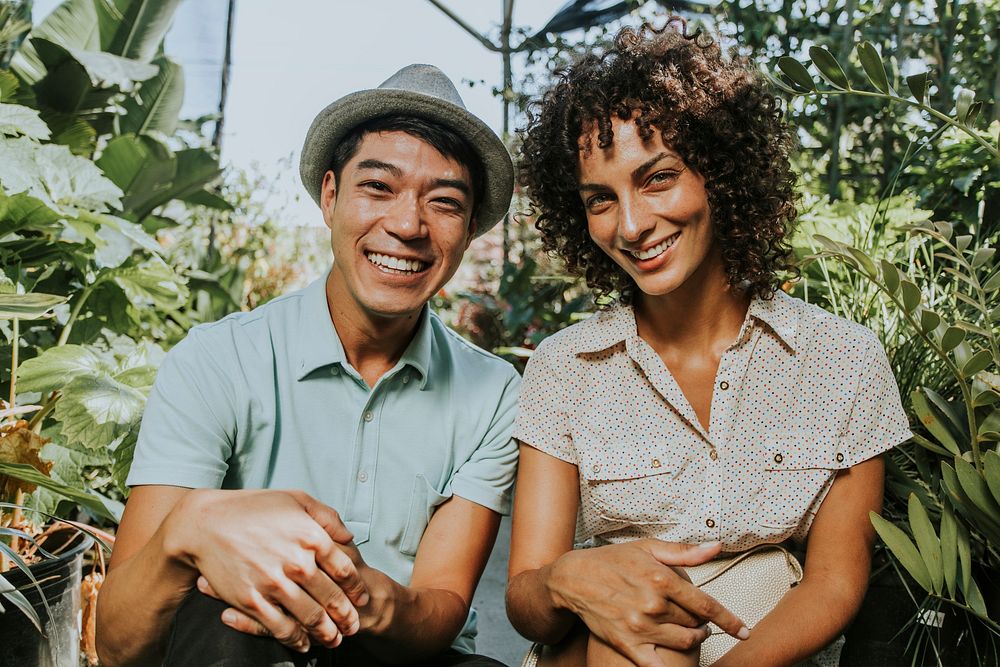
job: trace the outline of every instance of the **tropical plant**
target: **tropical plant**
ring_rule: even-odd
[[[933,220],[933,212],[916,207],[916,193],[894,194],[901,170],[909,165],[913,156],[933,143],[940,154],[950,150],[973,164],[951,161],[944,173],[972,170],[994,174],[1000,164],[1000,121],[985,129],[976,121],[983,106],[971,91],[959,91],[953,113],[947,115],[928,104],[929,73],[919,73],[906,78],[907,97],[896,92],[900,83],[891,79],[876,48],[864,42],[856,50],[867,84],[864,88],[826,48],[811,47],[809,60],[829,86],[820,85],[802,62],[787,57],[779,59],[774,84],[791,96],[827,96],[856,95],[909,106],[934,122],[923,141],[911,143],[882,197],[873,205],[842,203],[818,206],[819,215],[807,209],[804,218],[817,251],[809,257],[802,288],[835,310],[847,308],[851,317],[876,329],[889,350],[910,408],[915,434],[913,444],[896,449],[890,467],[889,490],[906,508],[894,522],[872,513],[873,525],[894,558],[933,601],[953,606],[1000,637],[1000,616],[986,601],[998,588],[992,574],[1000,564],[1000,400],[1000,346],[998,342],[1000,275],[994,246],[998,232],[995,220],[985,219],[982,204],[974,217],[955,212],[952,221]],[[995,179],[988,178],[971,194],[983,202],[996,191]]]

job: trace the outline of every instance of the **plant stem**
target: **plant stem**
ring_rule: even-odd
[[[84,288],[72,310],[69,318],[66,323],[55,346],[61,346],[66,344],[73,326],[76,320],[79,316],[85,303],[94,289],[99,283],[99,281]]]
[[[22,511],[20,507],[16,507],[12,513],[11,527],[17,529],[22,519]],[[15,498],[14,504],[19,506],[24,504],[24,491],[18,487]],[[17,553],[20,547],[20,538],[15,535],[11,537],[10,545],[13,551]]]
[[[894,95],[855,89],[851,88],[846,90],[817,90],[806,93],[795,93],[802,96],[811,95],[843,96],[851,94],[855,95],[885,99],[903,103],[925,111],[939,120],[961,130],[977,141],[983,147],[996,159],[1000,159],[1000,150],[994,147],[973,129],[943,113],[923,103]]]
[[[45,417],[54,409],[56,401],[61,394],[57,391],[53,391],[47,400],[43,405],[41,409],[34,414],[29,422],[28,428],[38,433],[40,433],[42,423]]]
[[[15,317],[12,321],[12,337],[10,391],[9,395],[8,408],[15,408],[16,384],[16,376],[18,364],[19,350],[19,319]]]

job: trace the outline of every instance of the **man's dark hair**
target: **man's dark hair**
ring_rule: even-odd
[[[677,152],[686,164],[704,177],[714,228],[730,284],[758,297],[770,298],[779,284],[778,271],[790,270],[791,249],[785,237],[795,216],[794,176],[788,159],[792,142],[778,104],[762,77],[745,58],[724,59],[718,45],[701,35],[689,36],[671,22],[663,30],[625,28],[616,35],[613,48],[603,55],[588,54],[570,67],[556,71],[557,82],[529,111],[529,123],[524,131],[519,179],[530,195],[545,249],[561,257],[571,272],[581,276],[601,295],[616,293],[625,304],[633,301],[635,282],[591,240],[577,179],[580,152],[587,154],[594,148],[586,136],[595,129],[597,146],[603,150],[613,144],[612,119],[635,120],[640,136],[647,141],[658,131],[664,143]]]
[[[343,167],[357,154],[364,136],[371,133],[400,131],[426,142],[445,157],[456,161],[468,170],[471,182],[473,203],[472,208],[472,219],[476,219],[485,195],[484,167],[482,160],[472,146],[461,136],[446,126],[414,116],[389,115],[374,118],[352,128],[341,140],[334,149],[330,167],[339,183]]]

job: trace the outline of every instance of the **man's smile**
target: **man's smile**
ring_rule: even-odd
[[[409,259],[384,253],[366,252],[365,255],[369,262],[381,270],[388,273],[403,274],[413,274],[421,272],[427,269],[431,263],[416,259]]]

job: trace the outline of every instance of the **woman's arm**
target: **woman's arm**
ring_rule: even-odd
[[[881,510],[883,490],[884,464],[881,457],[875,457],[839,473],[817,514],[809,534],[803,581],[786,594],[777,607],[756,626],[750,639],[736,646],[719,661],[715,663],[716,667],[732,667],[740,665],[793,665],[822,649],[840,634],[858,611],[867,588],[874,532],[867,513]]]
[[[709,596],[698,590],[671,566],[692,565],[710,560],[718,553],[719,544],[696,547],[647,540],[583,550],[572,551],[579,497],[578,472],[576,467],[522,443],[515,498],[506,609],[512,624],[526,638],[553,645],[563,639],[578,617],[589,630],[638,665],[660,665],[655,646],[687,650],[705,640],[704,620],[712,620],[735,636],[744,631],[742,622]]]

